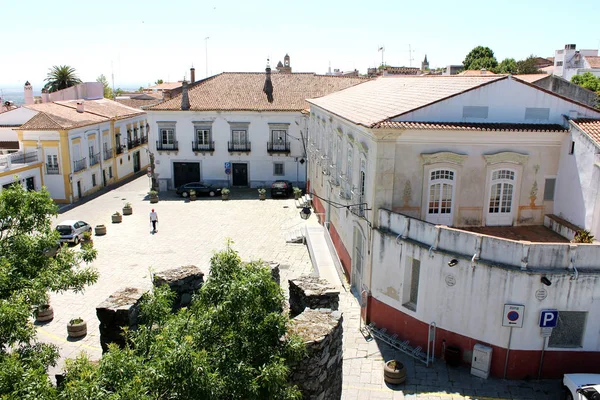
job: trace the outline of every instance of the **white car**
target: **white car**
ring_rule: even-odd
[[[563,383],[566,394],[565,398],[569,400],[600,400],[600,374],[590,374],[581,373],[577,374],[564,374]]]
[[[56,230],[60,233],[60,242],[70,242],[76,244],[80,242],[85,232],[92,232],[92,227],[84,221],[70,220],[65,220],[60,223],[56,226]]]

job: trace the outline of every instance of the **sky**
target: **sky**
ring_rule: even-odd
[[[111,83],[114,74],[114,88],[134,89],[152,84],[158,79],[173,81],[189,78],[189,69],[193,64],[198,79],[225,71],[264,71],[268,57],[273,68],[288,52],[293,72],[325,73],[330,66],[345,71],[357,69],[362,73],[382,62],[382,53],[377,48],[384,46],[383,61],[392,66],[419,66],[426,53],[431,68],[461,63],[468,52],[477,45],[490,46],[499,61],[508,57],[523,59],[531,54],[548,57],[568,43],[575,43],[578,49],[599,49],[600,39],[597,18],[600,13],[600,2],[596,0],[580,0],[575,11],[567,3],[551,0],[536,2],[529,0],[496,2],[484,1],[407,1],[369,2],[365,0],[329,1],[259,1],[107,0],[98,2],[63,0],[57,3],[45,0],[0,0],[0,90],[20,90],[28,79],[37,93],[42,87],[49,68],[55,65],[72,65],[82,81],[93,81],[103,73]]]

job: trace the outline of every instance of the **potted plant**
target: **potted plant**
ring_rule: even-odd
[[[122,210],[123,211],[123,215],[132,215],[133,210],[130,202],[126,202]]]
[[[112,222],[115,223],[121,223],[122,221],[122,216],[117,210],[112,216]]]
[[[150,190],[148,193],[150,201],[150,203],[158,203],[159,200],[158,193],[156,190]]]
[[[259,200],[265,200],[266,198],[266,189],[262,188],[258,188],[259,198]]]
[[[594,234],[593,236],[589,230],[582,229],[584,230],[581,230],[577,231],[572,242],[575,243],[593,243],[594,241]]]
[[[87,324],[82,318],[78,317],[77,318],[71,319],[67,325],[68,336],[72,338],[84,337],[87,333]]]
[[[221,191],[222,196],[222,200],[227,200],[229,199],[230,189],[226,188],[223,188]]]
[[[42,304],[37,307],[35,311],[35,318],[37,322],[47,322],[52,320],[54,316],[54,314],[52,306],[46,303],[47,304]]]
[[[405,382],[406,378],[406,369],[404,365],[400,361],[394,360],[388,360],[384,365],[384,382],[391,384],[400,384]]]
[[[95,232],[96,236],[101,236],[106,234],[107,230],[106,231],[106,226],[102,224],[99,224],[95,226]]]
[[[195,201],[196,199],[196,191],[193,189],[192,188],[189,192],[189,195],[190,201]]]
[[[93,246],[93,241],[92,236],[90,231],[86,231],[88,232],[84,232],[82,238],[81,242],[81,246]]]
[[[301,189],[297,187],[293,187],[293,191],[294,197],[297,201],[302,195],[302,191]]]

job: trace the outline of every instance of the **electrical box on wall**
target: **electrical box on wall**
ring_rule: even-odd
[[[471,373],[472,375],[486,379],[489,377],[490,369],[491,365],[492,349],[493,348],[479,344],[476,344],[473,349],[473,352],[471,368]]]

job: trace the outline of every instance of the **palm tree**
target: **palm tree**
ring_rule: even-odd
[[[83,82],[76,76],[75,69],[66,65],[62,66],[54,66],[48,70],[50,71],[47,75],[46,81],[49,82],[43,87],[50,92],[53,92],[77,85]]]

